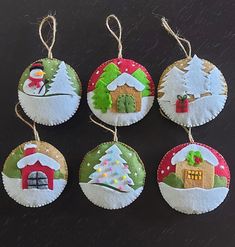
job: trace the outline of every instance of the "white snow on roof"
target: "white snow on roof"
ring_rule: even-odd
[[[50,167],[50,168],[55,170],[59,170],[60,166],[60,164],[58,162],[46,155],[41,153],[35,153],[24,157],[17,162],[17,166],[20,170],[21,169],[28,165],[34,165],[38,160],[41,164],[41,165]]]
[[[201,155],[202,155],[203,159],[207,161],[214,166],[218,165],[218,160],[214,154],[207,148],[200,145],[194,144],[189,144],[189,145],[185,147],[175,154],[171,160],[172,165],[174,165],[178,163],[186,160],[186,157],[189,151],[200,151]]]
[[[145,86],[134,77],[133,76],[129,74],[124,72],[109,84],[108,83],[107,89],[110,91],[114,91],[116,90],[118,86],[122,86],[126,84],[130,87],[134,87],[137,91],[141,91],[140,92],[144,90]]]
[[[38,146],[36,144],[30,143],[26,143],[24,146],[24,150],[25,150],[29,148],[35,148]]]

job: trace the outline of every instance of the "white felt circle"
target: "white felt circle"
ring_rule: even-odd
[[[133,60],[120,58],[115,58],[100,65],[94,72],[89,80],[87,98],[88,104],[91,110],[97,118],[108,124],[115,126],[128,126],[141,120],[148,113],[152,106],[154,101],[154,83],[146,68]]]
[[[39,84],[39,89],[35,86],[30,86],[32,82],[34,83],[33,73],[28,71],[28,70],[23,74],[20,82],[21,86],[19,86],[18,95],[19,101],[23,109],[27,116],[37,123],[49,126],[57,125],[67,121],[74,115],[78,108],[80,103],[81,96],[81,85],[77,75],[75,71],[68,65],[63,62],[53,58],[53,62],[57,62],[59,64],[57,66],[53,66],[48,61],[48,59],[42,59],[45,71],[50,69],[45,66],[52,66],[53,71],[53,75],[50,80],[49,86],[45,86],[47,81],[44,78]],[[28,74],[27,78],[23,75]],[[45,76],[48,74],[46,72]]]
[[[227,98],[227,85],[223,76],[219,69],[209,62],[194,55],[193,59],[184,59],[176,62],[165,70],[162,75],[158,89],[158,101],[160,106],[163,111],[170,119],[178,124],[189,127],[193,127],[202,125],[214,119],[223,109]],[[176,112],[178,98],[177,100],[178,95],[182,96],[187,95],[188,106],[188,110],[184,112]]]
[[[30,141],[22,144],[12,151],[11,153],[5,161],[2,173],[2,179],[4,187],[8,195],[19,204],[28,207],[40,207],[49,204],[58,198],[63,191],[67,183],[67,176],[68,174],[66,161],[61,153],[54,147],[48,143],[39,141]]]

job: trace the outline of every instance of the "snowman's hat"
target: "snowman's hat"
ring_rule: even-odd
[[[30,70],[31,71],[35,69],[39,69],[44,70],[44,67],[42,61],[37,61],[35,62],[31,65]]]

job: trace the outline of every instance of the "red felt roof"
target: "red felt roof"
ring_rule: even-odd
[[[150,75],[146,69],[146,68],[132,60],[128,59],[119,58],[115,58],[107,61],[100,65],[93,73],[88,83],[88,92],[93,91],[95,88],[95,86],[99,78],[107,64],[111,63],[111,62],[118,66],[121,73],[125,72],[131,74],[137,70],[139,67],[145,73],[147,77],[150,82],[150,95],[154,97],[154,93],[155,89],[154,83]]]
[[[169,173],[174,172],[175,172],[175,170],[176,166],[171,164],[171,160],[174,155],[182,149],[192,143],[184,143],[186,144],[182,144],[175,147],[166,153],[159,165],[157,172],[157,180],[158,182],[162,182],[165,177],[169,175]],[[230,173],[229,168],[225,160],[221,154],[217,151],[210,147],[204,144],[199,143],[195,143],[195,144],[200,145],[206,148],[207,148],[215,155],[219,162],[217,166],[215,166],[215,174],[219,176],[223,176],[227,178],[227,186],[229,186],[230,180]]]

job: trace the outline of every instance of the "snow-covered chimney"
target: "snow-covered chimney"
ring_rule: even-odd
[[[24,156],[26,156],[36,153],[37,144],[36,146],[36,144],[28,143],[26,145],[25,143],[24,150]]]

